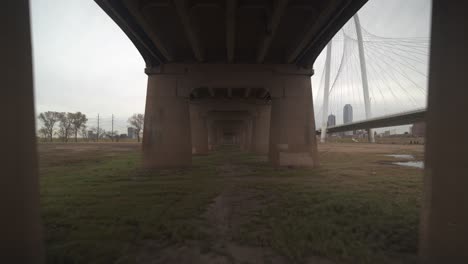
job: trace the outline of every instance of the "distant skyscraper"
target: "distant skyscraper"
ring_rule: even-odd
[[[331,114],[328,116],[327,127],[334,126],[336,125],[336,116],[332,114]]]
[[[353,120],[353,109],[351,105],[350,104],[346,104],[343,109],[343,122],[344,124],[351,123]]]
[[[343,109],[343,122],[344,124],[351,123],[353,120],[353,109],[351,105],[350,104],[346,104]],[[352,136],[354,133],[354,131],[347,131],[349,132],[345,132],[344,135],[348,136]]]

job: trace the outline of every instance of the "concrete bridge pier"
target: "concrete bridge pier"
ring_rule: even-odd
[[[256,113],[253,113],[251,118],[249,119],[250,121],[250,143],[248,147],[248,151],[251,152],[255,152],[255,140],[256,120]]]
[[[468,6],[467,1],[454,1],[434,0],[432,11],[431,53],[430,57],[428,103],[426,118],[426,135],[424,193],[420,230],[420,251],[421,263],[468,263],[468,124],[465,119],[468,112],[468,92],[466,85],[468,81],[468,36],[465,32],[468,25],[468,17],[466,13]],[[447,128],[454,132],[449,136]]]
[[[184,78],[177,75],[173,75],[160,73],[149,73],[145,114],[145,122],[143,140],[143,161],[144,167],[149,168],[182,167],[191,165],[192,146],[191,141],[190,119],[187,89],[182,84]]]
[[[247,150],[247,127],[246,129],[247,123],[246,125],[245,121],[242,121],[242,123],[239,130],[240,143],[239,146],[241,150]]]
[[[223,127],[222,129],[221,124],[217,123],[219,124],[216,127],[216,133],[217,143],[217,147],[218,147],[224,143],[223,131]]]
[[[213,120],[207,119],[207,127],[208,145],[208,150],[210,151],[214,151],[216,147],[217,143],[216,130],[215,125]]]
[[[0,97],[0,110],[4,113],[3,122],[9,129],[2,129],[2,138],[16,140],[3,140],[0,150],[0,164],[1,168],[0,179],[0,206],[2,214],[0,218],[0,263],[44,263],[44,253],[43,234],[40,217],[39,184],[37,166],[35,122],[33,87],[33,75],[29,10],[29,1],[24,0],[2,2],[2,8],[0,8],[0,28],[3,36],[0,45],[0,70],[2,93]]]
[[[208,118],[207,121],[207,128],[208,146],[208,151],[212,151],[216,150],[218,143],[217,133],[217,129],[214,121]]]
[[[251,151],[252,149],[253,140],[253,136],[254,122],[252,118],[250,116],[247,120],[246,118],[246,127],[245,125],[246,133],[245,150],[247,151]]]
[[[238,129],[236,129],[233,137],[233,142],[237,147],[240,143],[239,138],[239,133]]]
[[[240,149],[244,151],[248,151],[250,150],[249,137],[249,123],[248,119],[246,119],[242,121],[239,129],[239,145]]]
[[[258,112],[254,111],[251,121],[251,141],[249,147],[249,151],[253,153],[255,153],[256,146],[257,142],[256,132],[257,128],[257,113]]]
[[[206,114],[204,110],[201,106],[194,104],[190,104],[190,118],[192,142],[192,154],[207,154],[209,150],[208,147],[208,136],[207,119]]]
[[[273,87],[271,93],[272,99],[270,129],[270,136],[269,159],[272,164],[276,166],[300,166],[315,167],[318,162],[315,129],[310,74],[292,74],[279,77],[278,84]]]
[[[240,126],[239,124],[238,135],[239,139],[239,143],[238,145],[241,150],[244,150],[245,140],[245,131],[243,122],[241,122]]]
[[[257,107],[254,117],[252,135],[253,133],[253,139],[251,147],[252,152],[259,154],[268,154],[269,145],[270,123],[270,115],[271,107],[272,106],[268,105]]]

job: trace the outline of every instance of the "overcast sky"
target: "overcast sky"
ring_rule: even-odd
[[[422,93],[427,91],[427,79],[423,76],[414,72],[404,65],[408,62],[422,73],[427,74],[427,66],[428,57],[419,55],[423,53],[429,54],[429,49],[420,49],[413,54],[405,54],[401,52],[402,46],[396,46],[391,42],[387,42],[384,48],[371,44],[364,43],[369,83],[372,116],[381,116],[414,109],[424,107],[426,103],[426,98]],[[361,22],[361,26],[371,34],[386,38],[417,38],[425,39],[427,47],[430,35],[431,0],[371,0],[358,12]],[[344,65],[346,69],[337,80],[336,85],[331,90],[328,114],[335,114],[337,124],[341,124],[343,120],[343,106],[348,103],[352,104],[354,112],[354,120],[363,120],[365,116],[360,68],[358,57],[357,44],[348,42],[348,45],[353,45],[351,57]],[[323,110],[321,106],[323,101],[323,82],[322,78],[326,52],[324,50],[314,65],[315,74],[312,78],[316,118],[316,124],[320,127]],[[333,82],[341,60],[343,45],[342,36],[333,43],[331,81]],[[356,39],[355,27],[354,23],[348,23],[346,33]],[[399,133],[408,132],[409,126],[399,126],[391,129]],[[424,63],[414,63],[413,59],[420,60]],[[406,42],[397,41],[405,48]],[[394,61],[392,61],[402,54],[406,55]],[[385,102],[380,99],[381,93],[385,98]],[[399,83],[392,81],[390,77],[397,79]],[[381,128],[378,133],[389,129]],[[385,57],[379,56],[378,52],[386,55]],[[351,77],[345,76],[349,70]],[[407,76],[411,81],[406,80],[403,75]],[[417,91],[416,85],[421,89]]]
[[[81,111],[90,116],[100,114],[106,116],[113,114],[119,118],[125,119],[133,113],[144,111],[147,76],[143,73],[144,62],[139,53],[127,37],[113,21],[91,0],[31,0],[36,106],[36,112],[49,111]],[[430,0],[371,0],[359,13],[362,25],[370,32],[379,36],[398,37],[429,37]],[[318,77],[321,73],[324,56],[320,56],[315,66]],[[313,77],[313,86],[318,81]]]

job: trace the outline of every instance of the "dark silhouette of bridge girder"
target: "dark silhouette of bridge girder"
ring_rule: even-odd
[[[181,0],[95,0],[101,7],[123,30],[141,53],[149,69],[155,66],[168,63],[241,63],[296,64],[302,67],[311,67],[317,56],[332,37],[367,0],[306,1],[298,0],[265,0],[261,1],[221,0],[209,1],[197,0],[191,1]]]
[[[418,109],[420,110],[409,111],[407,112],[367,119],[365,120],[352,122],[350,123],[327,127],[327,133],[334,133],[350,131],[359,130],[367,130],[369,129],[386,127],[404,125],[425,121],[426,109]],[[321,129],[317,131],[317,135],[321,134]]]

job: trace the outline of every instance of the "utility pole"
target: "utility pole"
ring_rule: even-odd
[[[327,131],[328,111],[329,99],[330,83],[330,79],[331,57],[332,45],[332,41],[331,39],[327,46],[326,60],[325,65],[325,84],[324,88],[323,107],[322,125],[321,132],[321,143],[324,143],[326,140]]]
[[[354,20],[356,28],[357,38],[361,70],[361,76],[362,80],[363,90],[365,109],[366,119],[370,119],[372,117],[371,110],[371,105],[370,103],[369,92],[367,74],[365,58],[364,51],[362,34],[360,22],[357,12],[354,16]],[[369,129],[368,132],[369,138],[369,142],[375,143],[375,138],[372,129]]]
[[[98,143],[99,139],[99,135],[100,129],[99,127],[100,123],[100,118],[98,113],[97,124],[97,138],[96,139]]]
[[[114,116],[112,113],[112,129],[111,136],[112,138],[111,139],[113,143],[114,140]]]

